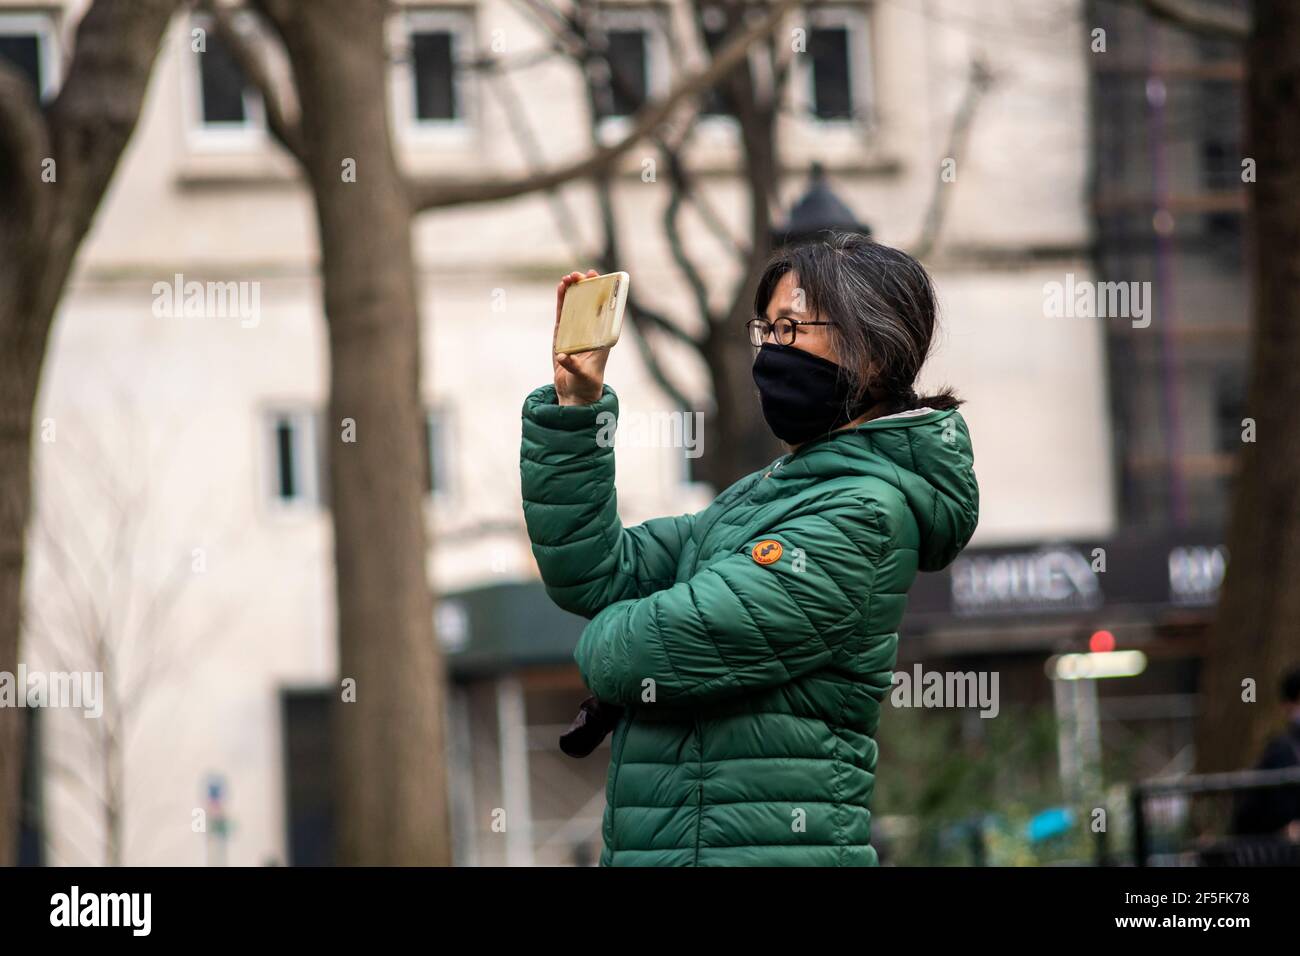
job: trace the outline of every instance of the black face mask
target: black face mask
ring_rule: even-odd
[[[825,435],[863,414],[875,402],[867,395],[856,405],[848,405],[850,390],[849,382],[837,364],[796,347],[763,343],[753,365],[752,374],[759,391],[764,418],[775,435],[789,444],[798,444]]]

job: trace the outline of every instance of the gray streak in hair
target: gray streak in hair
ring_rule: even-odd
[[[937,319],[937,298],[932,280],[922,265],[907,253],[854,233],[826,233],[824,237],[780,248],[770,257],[756,289],[755,312],[762,316],[781,277],[791,271],[804,295],[804,306],[828,322],[840,365],[849,377],[853,403],[868,395],[883,406],[885,414],[927,406],[944,411],[962,403],[948,388],[931,395],[917,396],[914,383],[929,354]]]

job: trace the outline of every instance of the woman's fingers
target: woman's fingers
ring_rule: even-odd
[[[578,353],[574,354],[560,353],[555,356],[556,363],[576,377],[582,379],[590,378],[587,363],[582,360],[589,353]]]
[[[584,378],[595,379],[599,377],[603,368],[609,349],[594,349],[588,351],[567,356],[572,365],[574,372]]]
[[[561,318],[564,298],[566,290],[571,283],[572,277],[576,273],[571,273],[561,278],[557,285],[555,323],[553,329],[553,334],[552,345],[553,351],[558,338],[558,331]]]
[[[609,349],[603,348],[574,354],[560,353],[554,356],[556,363],[576,377],[585,381],[593,381],[599,378],[608,356]]]
[[[552,346],[553,352],[558,339],[558,331],[563,309],[563,304],[566,291],[569,286],[585,278],[593,277],[599,274],[595,269],[588,269],[585,275],[579,271],[575,270],[562,277],[557,285],[556,298],[556,309],[555,322],[553,327]],[[563,365],[560,355],[554,356],[556,362]],[[574,371],[567,365],[563,366],[567,369]]]
[[[567,275],[563,276],[557,286],[557,297],[556,320],[558,323],[562,310],[564,296],[568,286],[584,278],[583,274],[575,270]],[[588,270],[587,277],[597,274],[592,270]]]

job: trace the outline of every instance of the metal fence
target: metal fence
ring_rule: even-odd
[[[1138,866],[1259,866],[1300,865],[1300,774],[1300,768],[1190,776],[1139,783],[1132,790],[1132,828],[1134,864]]]

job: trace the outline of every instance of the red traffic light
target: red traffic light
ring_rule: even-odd
[[[1089,648],[1091,652],[1098,653],[1105,653],[1113,651],[1116,645],[1116,641],[1114,636],[1110,631],[1104,630],[1100,630],[1093,633],[1089,639]]]

